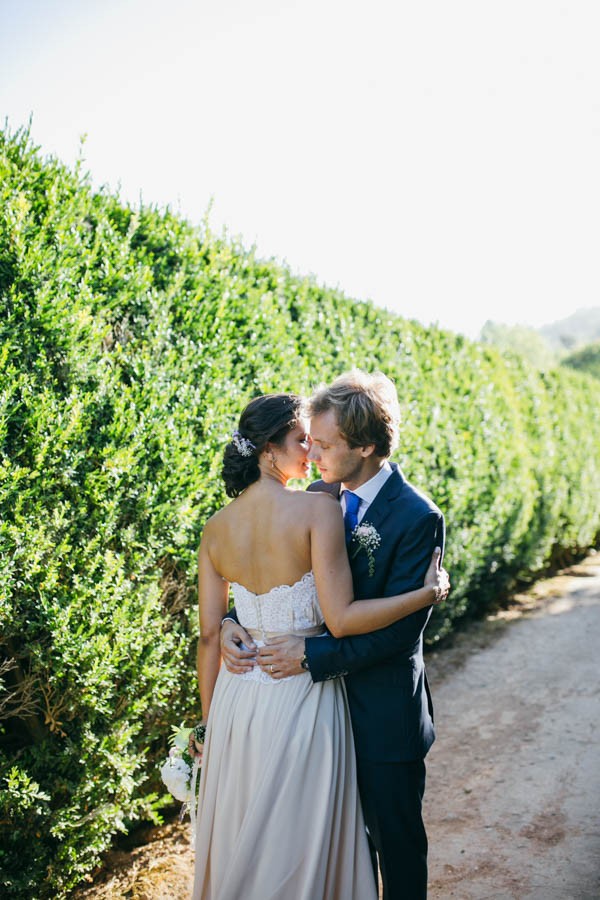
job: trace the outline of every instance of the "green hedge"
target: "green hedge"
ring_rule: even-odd
[[[436,612],[428,631],[430,643],[445,635],[465,613],[480,611],[519,577],[532,577],[555,555],[592,546],[600,528],[599,394],[589,378],[560,369],[542,376],[524,363],[451,334],[421,326],[296,276],[274,261],[262,261],[236,243],[194,227],[168,211],[129,208],[108,192],[93,192],[86,174],[41,157],[25,132],[0,135],[0,528],[2,579],[0,602],[0,676],[5,688],[0,701],[0,882],[11,897],[62,897],[90,870],[115,833],[142,817],[156,817],[162,801],[155,771],[171,724],[199,715],[194,673],[195,557],[203,522],[225,499],[219,476],[221,449],[243,405],[252,395],[271,390],[307,390],[354,364],[387,372],[398,384],[404,418],[399,459],[409,477],[437,500],[448,520],[447,563],[454,585],[451,599]]]

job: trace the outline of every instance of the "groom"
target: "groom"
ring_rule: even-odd
[[[338,639],[330,635],[305,639],[292,635],[275,638],[258,651],[258,664],[281,677],[309,671],[314,682],[345,676],[356,751],[359,789],[374,862],[378,859],[384,887],[384,900],[422,900],[427,894],[427,839],[422,819],[426,755],[434,739],[433,712],[423,659],[423,632],[430,615],[430,607],[376,632]],[[309,455],[323,477],[307,489],[330,492],[340,500],[344,514],[355,600],[395,595],[421,587],[435,546],[444,547],[444,521],[441,512],[429,499],[407,482],[398,466],[387,461],[398,442],[399,409],[395,387],[385,376],[353,370],[318,390],[309,402],[312,444]],[[248,638],[242,627],[230,620],[223,621],[222,652],[227,668],[237,673],[254,662],[238,645]],[[356,529],[362,523],[365,532],[380,538],[379,545],[368,550]]]

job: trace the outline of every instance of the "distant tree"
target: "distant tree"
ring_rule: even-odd
[[[563,359],[560,363],[567,367],[590,374],[594,377],[600,379],[600,340],[578,350]]]
[[[502,351],[509,351],[518,354],[540,370],[547,370],[554,367],[558,363],[559,353],[533,328],[522,325],[508,325],[488,320],[482,328],[480,339],[482,343],[491,345]]]

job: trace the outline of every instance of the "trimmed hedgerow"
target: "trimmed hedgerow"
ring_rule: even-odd
[[[591,379],[561,369],[541,375],[522,362],[443,331],[423,327],[294,275],[277,262],[260,260],[232,240],[221,239],[167,211],[129,208],[108,192],[93,192],[85,174],[41,157],[26,133],[0,134],[0,540],[1,544],[0,661],[0,882],[11,897],[62,897],[90,870],[115,833],[141,817],[157,817],[160,806],[156,773],[170,724],[199,715],[194,676],[195,556],[204,520],[226,500],[219,476],[221,449],[244,403],[255,394],[273,390],[307,390],[354,364],[388,373],[398,384],[404,419],[399,459],[409,477],[436,499],[448,520],[447,562],[455,589],[447,603],[436,610],[428,631],[430,643],[443,636],[467,613],[482,610],[518,577],[530,577],[554,557],[594,545],[600,526],[600,486],[598,394]]]

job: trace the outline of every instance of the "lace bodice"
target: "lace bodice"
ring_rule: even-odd
[[[301,634],[305,632],[316,633],[318,626],[323,626],[324,620],[318,601],[314,573],[310,571],[292,585],[280,585],[263,594],[256,594],[237,582],[231,585],[238,619],[241,625],[249,631],[258,646],[264,645],[266,639],[274,634]],[[237,677],[273,684],[278,684],[289,679],[273,679],[256,666],[253,670]]]
[[[319,606],[313,572],[309,571],[293,585],[279,585],[264,594],[256,594],[240,584],[232,583],[232,588],[238,620],[247,629],[267,633],[294,633],[322,624],[324,620]]]

